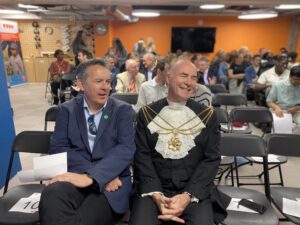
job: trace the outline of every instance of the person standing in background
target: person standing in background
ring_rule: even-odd
[[[79,30],[77,33],[76,37],[75,38],[72,43],[72,50],[75,57],[75,66],[76,66],[81,62],[78,59],[78,54],[79,50],[86,48],[86,45],[84,39],[84,34],[83,30]]]

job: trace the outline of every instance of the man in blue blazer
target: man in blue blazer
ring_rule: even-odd
[[[128,209],[128,203],[131,190],[131,179],[129,165],[135,152],[134,135],[131,106],[127,104],[109,97],[111,77],[102,60],[92,60],[79,65],[77,71],[78,85],[83,93],[72,100],[59,106],[55,129],[51,142],[50,154],[67,152],[68,160],[68,172],[55,177],[49,181],[49,184],[42,193],[39,211],[40,215],[40,221],[42,225],[104,225],[111,224],[120,218]]]

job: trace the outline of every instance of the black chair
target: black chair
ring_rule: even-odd
[[[265,138],[267,145],[267,149],[270,154],[274,154],[283,156],[298,157],[300,158],[300,134],[268,134]],[[272,201],[279,211],[284,215],[287,220],[291,221],[296,224],[300,224],[300,217],[293,216],[283,213],[283,197],[292,200],[296,200],[296,197],[300,199],[300,187],[271,187],[271,193]]]
[[[233,107],[242,106],[247,106],[248,103],[247,102],[246,96],[245,96],[241,94],[222,93],[221,93],[218,93],[214,96],[213,101],[213,105],[216,106],[225,106],[225,107],[227,111],[228,106],[235,106]]]
[[[205,85],[205,86],[210,89],[211,93],[215,94],[220,93],[227,93],[229,92],[226,88],[224,84],[218,84],[212,85],[209,84]]]
[[[71,86],[76,79],[76,73],[74,72],[72,73],[66,73],[62,75],[60,83],[60,95],[59,93],[60,98],[64,98],[66,100],[70,100],[72,98],[71,93]]]
[[[12,188],[8,190],[8,187],[15,153],[23,152],[30,153],[39,153],[44,154],[48,152],[50,145],[50,138],[53,132],[45,131],[23,131],[17,135],[13,142],[11,152],[10,158],[5,184],[4,191],[4,195],[0,199],[0,225],[6,225],[27,224],[25,225],[35,224],[39,221],[39,217],[38,212],[32,214],[16,212],[9,212],[9,210],[19,199],[24,197],[28,197],[34,193],[41,193],[44,187],[44,184],[30,184],[20,185]]]
[[[56,120],[56,116],[58,111],[58,107],[56,106],[54,106],[50,108],[46,111],[45,116],[44,127],[44,131],[48,130],[47,129],[48,122],[55,122]]]
[[[138,97],[138,93],[112,93],[111,96],[112,97],[119,100],[127,102],[128,104],[135,105],[137,102]]]
[[[219,184],[223,176],[227,171],[231,172],[231,185],[234,186],[233,169],[234,157],[222,156],[220,165],[218,173],[216,177],[217,181],[218,180]],[[217,119],[220,124],[220,131],[224,133],[226,133],[230,132],[229,125],[229,116],[226,110],[221,108],[215,107],[214,109],[216,113]]]
[[[250,127],[249,128],[249,123],[261,123],[270,125],[272,128],[273,118],[271,111],[268,108],[264,107],[236,107],[238,108],[233,108],[230,113],[230,119],[231,123],[241,121],[248,123],[246,130],[240,131],[233,130],[232,126],[231,128],[232,132],[237,133],[251,133],[252,131]],[[281,168],[281,164],[285,163],[287,162],[287,158],[283,156],[282,157],[278,157],[278,162],[272,162],[270,157],[269,161],[268,159],[268,164],[270,165],[269,170],[276,168],[278,168],[280,177],[280,182],[278,183],[270,183],[273,185],[279,185],[283,186],[283,180]],[[238,186],[243,185],[261,185],[261,183],[243,183],[239,182],[239,177],[237,177],[237,184]],[[249,162],[252,163],[262,164],[262,160],[257,160],[256,158],[248,157]],[[264,175],[261,173],[255,176],[249,175],[251,176],[239,176],[242,177],[256,177],[260,178]],[[262,138],[265,134],[265,131],[263,131]],[[248,164],[249,163],[244,163],[246,164],[239,165],[239,167],[243,165]]]
[[[255,156],[263,157],[264,165],[263,163],[265,177],[264,175],[265,183],[264,194],[258,191],[250,189],[235,187],[222,186],[218,186],[219,190],[226,194],[232,198],[236,198],[243,199],[241,198],[251,199],[255,202],[262,205],[266,207],[266,210],[264,214],[249,213],[245,212],[227,210],[228,214],[227,218],[221,224],[232,225],[278,225],[278,218],[275,212],[270,203],[270,198],[269,175],[267,165],[267,152],[264,140],[260,137],[252,135],[246,134],[237,134],[229,133],[221,135],[220,149],[222,155],[235,157],[238,156],[246,157]],[[245,145],[246,146],[250,147],[245,149]]]
[[[252,131],[250,128],[249,123],[254,123],[259,124],[257,123],[271,124],[271,126],[273,122],[273,118],[272,114],[268,108],[264,107],[236,107],[232,109],[230,113],[231,131],[232,132],[251,133]],[[247,128],[243,131],[234,130],[232,123],[236,122],[240,122],[241,121],[247,124]]]

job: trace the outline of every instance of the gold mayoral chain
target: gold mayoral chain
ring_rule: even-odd
[[[208,108],[204,110],[190,119],[183,123],[179,126],[175,127],[151,108],[148,106],[144,106],[142,109],[148,124],[150,123],[150,120],[156,125],[162,129],[167,132],[160,132],[157,134],[161,135],[159,134],[165,135],[172,134],[171,138],[168,142],[168,148],[173,151],[180,151],[182,145],[182,141],[177,137],[178,134],[187,135],[192,135],[198,133],[203,129],[202,127],[197,129],[198,126],[202,123],[206,124],[212,115],[213,114],[213,110],[212,108]],[[203,119],[202,121],[200,118],[200,122],[199,122],[192,127],[185,129],[180,128],[182,127],[189,123],[207,111],[209,111],[208,112]],[[152,118],[147,109],[151,110],[151,111],[169,126],[170,128],[163,127],[163,126],[159,124]],[[193,131],[191,130],[196,129]]]

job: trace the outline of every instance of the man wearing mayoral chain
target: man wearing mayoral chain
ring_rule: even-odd
[[[221,159],[219,147],[220,136],[219,127],[215,113],[213,109],[190,99],[195,89],[197,81],[197,69],[189,60],[179,60],[172,65],[168,77],[168,97],[146,106],[142,107],[138,114],[136,136],[136,148],[134,178],[134,193],[132,203],[130,225],[153,225],[179,223],[190,225],[210,225],[222,221],[226,216],[224,200],[228,203],[228,197],[219,191],[213,183]]]

